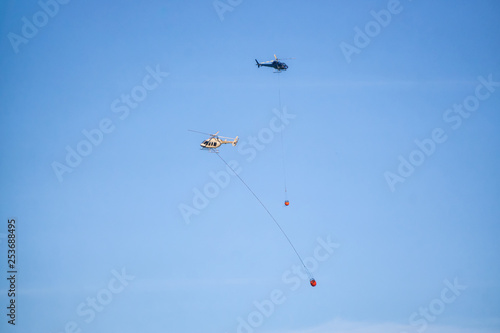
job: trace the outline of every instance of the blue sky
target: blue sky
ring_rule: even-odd
[[[500,197],[500,135],[499,4],[495,1],[331,1],[214,1],[86,2],[45,0],[1,3],[1,146],[0,242],[2,274],[6,274],[7,218],[17,219],[17,262],[16,327],[6,323],[7,281],[1,282],[2,332],[233,332],[358,333],[401,332],[459,333],[500,331],[499,201]],[[188,129],[241,138],[237,147],[221,146],[220,156],[230,162],[282,226],[316,278],[318,286],[312,289],[299,271],[300,261],[260,204],[215,155],[198,149],[205,137]],[[254,64],[274,56],[288,58],[289,71],[279,74]],[[290,207],[284,207],[283,151]],[[279,115],[286,120],[282,134],[275,130]]]

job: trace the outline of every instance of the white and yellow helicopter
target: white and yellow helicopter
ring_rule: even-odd
[[[218,136],[219,131],[218,130],[215,134],[211,134],[192,130],[188,130],[190,131],[203,134],[210,135],[209,139],[203,141],[200,145],[202,148],[200,149],[208,149],[210,153],[211,152],[218,152],[217,148],[221,146],[223,144],[232,144],[232,146],[236,146],[238,142],[238,136],[235,136],[237,137],[233,139],[233,138]]]

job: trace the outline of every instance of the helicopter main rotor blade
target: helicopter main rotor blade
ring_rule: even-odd
[[[193,132],[207,135],[211,136],[215,136],[218,132],[216,134],[212,134],[204,132],[197,131],[193,130],[187,130]]]

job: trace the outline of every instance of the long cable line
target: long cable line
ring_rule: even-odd
[[[285,232],[277,221],[271,213],[263,203],[247,184],[244,181],[225,160],[221,157],[219,153],[215,153],[224,163],[228,168],[232,170],[232,171],[246,187],[253,195],[266,211],[275,223],[285,237],[292,248],[301,262],[304,268],[308,274],[310,279],[314,282],[314,279],[311,273],[305,264],[303,260],[298,252]]]
[[[283,136],[284,126],[282,116],[281,95],[281,86],[280,73],[278,73],[278,101],[279,101],[278,105],[279,109],[278,109],[280,116],[280,122],[283,127],[280,131],[281,146],[282,156],[282,162],[284,178],[285,202],[284,200],[284,202],[287,207],[289,203],[287,192],[287,180],[286,169],[285,156],[284,141]]]

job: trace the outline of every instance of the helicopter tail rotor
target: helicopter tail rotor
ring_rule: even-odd
[[[232,143],[232,146],[236,146],[238,142],[239,139],[237,135],[236,137]]]
[[[256,63],[259,69],[261,66],[261,64],[257,61],[259,60],[255,59]]]

